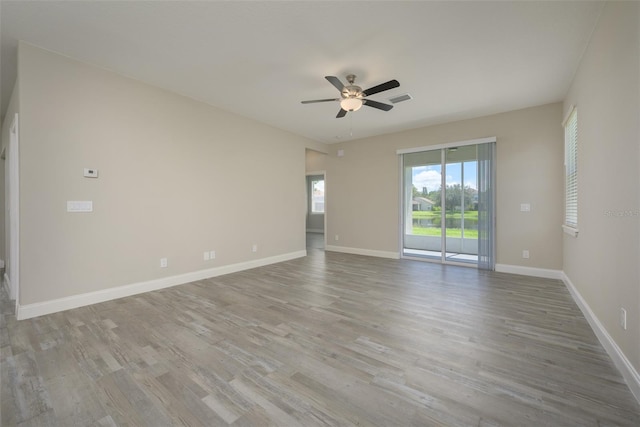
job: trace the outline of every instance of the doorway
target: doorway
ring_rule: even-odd
[[[306,228],[306,246],[307,250],[324,250],[325,244],[324,236],[326,219],[326,211],[325,172],[313,172],[306,175],[307,203]]]
[[[455,144],[409,151],[401,154],[403,190],[402,207],[402,256],[450,264],[469,265],[492,270],[494,265],[493,244],[494,238],[493,155],[495,142],[468,141]]]

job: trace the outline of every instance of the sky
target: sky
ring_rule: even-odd
[[[435,191],[440,188],[442,175],[440,165],[423,166],[413,167],[412,176],[413,185],[420,191],[426,186],[428,192]],[[464,185],[472,188],[477,189],[477,162],[473,161],[464,163]],[[446,171],[446,185],[462,184],[461,164],[459,163],[447,164]]]

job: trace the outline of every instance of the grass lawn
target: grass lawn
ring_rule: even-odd
[[[441,213],[440,211],[413,211],[412,215],[414,219],[426,219],[439,218]],[[478,219],[478,211],[465,211],[465,219],[476,220]],[[448,212],[444,215],[448,219],[461,219],[462,217],[461,213],[452,213]]]
[[[438,227],[425,227],[413,226],[413,235],[430,236],[441,236],[441,229]],[[441,215],[441,211],[413,211],[412,214],[413,219],[439,219]],[[460,238],[462,233],[461,228],[446,228],[447,237],[455,237]],[[476,239],[478,238],[478,230],[465,228],[464,236],[465,238]],[[466,211],[463,218],[478,222],[478,211]],[[458,212],[454,213],[447,212],[445,215],[446,219],[462,219],[462,214]]]
[[[441,236],[441,229],[432,227],[413,227],[413,235],[428,236]],[[447,237],[454,237],[461,238],[462,230],[458,228],[447,228],[446,233]],[[471,239],[478,239],[478,230],[465,229],[464,237]]]

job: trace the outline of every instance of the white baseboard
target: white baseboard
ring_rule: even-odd
[[[324,229],[306,229],[306,232],[309,233],[317,233],[324,234]]]
[[[545,278],[558,279],[562,280],[576,303],[587,320],[602,346],[611,358],[623,377],[637,401],[640,403],[640,375],[604,327],[595,314],[568,277],[563,271],[501,264],[496,264],[495,269],[498,272],[517,274]]]
[[[356,248],[344,247],[340,246],[326,245],[325,247],[325,251],[339,252],[344,253],[360,255],[376,257],[384,258],[397,259],[401,258],[399,252],[393,252],[373,250]]]
[[[573,284],[567,275],[563,271],[562,279],[573,298],[587,320],[602,345],[622,375],[635,398],[640,404],[640,375],[610,335],[587,303]]]
[[[285,254],[249,261],[172,276],[93,292],[37,303],[18,306],[17,311],[17,319],[21,320],[89,305],[147,292],[232,273],[307,256],[306,250],[302,250]]]
[[[563,272],[559,270],[546,269],[530,267],[502,264],[495,264],[495,271],[499,272],[523,275],[536,277],[553,279],[557,279],[561,280],[563,277]]]

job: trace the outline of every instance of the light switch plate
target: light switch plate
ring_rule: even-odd
[[[93,208],[92,201],[67,201],[67,212],[93,212]]]
[[[522,203],[520,207],[521,212],[530,212],[531,210],[531,205],[528,203]]]
[[[84,177],[93,178],[98,178],[98,171],[97,169],[89,168],[84,168],[84,172],[83,175]]]

